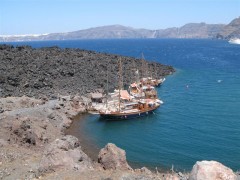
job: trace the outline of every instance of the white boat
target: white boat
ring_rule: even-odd
[[[231,38],[228,42],[231,44],[240,44],[240,39],[238,38]]]

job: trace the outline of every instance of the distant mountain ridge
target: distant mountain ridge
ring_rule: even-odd
[[[240,38],[240,17],[238,18],[237,18],[231,21],[228,25],[224,26],[222,30],[217,34],[217,38],[224,39],[236,38]]]
[[[240,18],[235,18],[229,25],[219,24],[193,23],[189,23],[181,27],[177,28],[176,27],[156,30],[140,29],[118,25],[103,26],[70,32],[64,33],[54,33],[39,35],[28,35],[0,36],[0,42],[21,41],[31,41],[54,40],[65,40],[88,39],[116,39],[147,38],[218,38],[225,39],[234,36],[240,35]]]
[[[157,34],[156,38],[214,38],[215,35],[221,31],[221,29],[225,26],[222,24],[215,24],[197,23],[190,23],[178,28],[170,28],[162,30],[158,30],[158,36]]]

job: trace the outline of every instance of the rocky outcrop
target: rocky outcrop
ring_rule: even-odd
[[[36,129],[33,128],[32,123],[30,119],[26,117],[22,118],[20,118],[15,121],[10,128],[9,128],[12,133],[11,132],[11,137],[10,139],[11,143],[18,143],[22,145],[36,145],[38,140],[37,135],[35,132]]]
[[[215,161],[198,161],[193,167],[193,168],[190,175],[190,180],[229,180],[236,180],[237,178],[233,171],[220,163]]]
[[[109,91],[111,91],[118,86],[117,77],[117,72],[119,68],[119,64],[118,60],[121,56],[122,60],[124,85],[128,85],[135,77],[133,69],[139,68],[141,75],[142,64],[141,60],[130,57],[124,57],[122,56],[77,49],[61,49],[57,47],[44,48],[34,49],[28,46],[15,47],[4,45],[0,45],[0,57],[1,61],[0,74],[0,97],[13,96],[21,96],[25,95],[29,97],[34,97],[39,98],[46,97],[50,99],[56,99],[59,94],[67,96],[75,96],[77,93],[80,96],[94,91],[97,89],[102,88],[106,90],[107,86],[107,78],[108,76],[109,87]],[[159,77],[171,74],[174,70],[172,67],[152,62],[147,62],[149,68],[156,74],[157,73]],[[79,98],[75,98],[75,103]],[[73,105],[77,108],[77,105]]]
[[[40,118],[39,119],[33,116],[24,116],[20,115],[18,116],[12,115],[8,116],[7,117],[5,113],[5,117],[4,122],[1,122],[0,125],[5,124],[1,130],[0,128],[0,135],[4,136],[8,141],[11,144],[17,144],[23,146],[35,146],[39,147],[52,141],[58,136],[60,135],[58,128],[50,123],[49,123],[48,119]]]
[[[53,142],[48,145],[44,151],[44,153],[41,161],[39,166],[39,170],[40,172],[44,172],[59,169],[65,169],[63,170],[69,169],[81,171],[85,170],[89,170],[93,169],[92,161],[91,160],[81,149],[79,142],[77,138],[69,135],[65,136],[60,139],[57,139]]]
[[[42,146],[51,142],[61,135],[71,125],[73,117],[75,117],[77,114],[85,112],[84,106],[77,96],[76,97],[68,98],[60,96],[57,100],[50,100],[44,99],[40,100],[24,96],[22,97],[9,97],[0,99],[0,108],[4,111],[1,113],[0,120],[0,137],[4,137],[4,140],[12,144],[17,144],[23,146],[34,147],[38,147]]]
[[[199,38],[199,39],[203,38],[207,39],[208,38],[214,38],[216,35],[218,33],[223,29],[224,25],[222,24],[215,24],[197,23],[190,23],[178,28],[170,28],[156,31],[156,38],[189,38],[187,39],[195,38]]]
[[[68,168],[80,171],[84,169],[91,169],[91,162],[87,156],[82,151],[77,139],[69,136],[61,138],[65,133],[64,130],[69,127],[72,122],[72,119],[76,114],[84,112],[81,100],[80,102],[77,96],[75,99],[74,97],[68,98],[60,96],[57,100],[49,100],[45,97],[38,99],[31,98],[23,96],[24,97],[14,97],[0,98],[0,107],[3,111],[0,115],[0,179],[4,179],[9,176],[9,179],[32,179],[52,170],[61,169],[66,169],[65,165],[61,167],[61,163],[73,164]],[[42,157],[43,150],[45,149],[46,154]],[[41,166],[39,166],[39,162],[42,162]],[[50,149],[44,148],[49,146]],[[49,158],[47,157],[52,157],[53,159]]]
[[[231,21],[228,25],[224,26],[224,28],[222,28],[222,29],[216,36],[217,38],[222,39],[238,38],[240,38],[240,17],[238,18],[237,18]]]
[[[108,143],[104,148],[100,150],[98,157],[98,162],[102,165],[104,169],[109,170],[109,169],[116,170],[132,170],[132,169],[128,164],[126,158],[126,152],[123,150],[119,148],[114,144],[110,143]]]
[[[23,96],[18,98],[14,97],[2,98],[0,100],[0,109],[2,109],[2,113],[5,112],[19,109],[28,108],[36,107],[36,106],[44,104],[44,102],[42,100],[33,98],[30,98],[26,96]]]

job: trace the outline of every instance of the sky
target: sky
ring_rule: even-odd
[[[38,34],[61,32],[67,32],[90,28],[93,27],[118,24],[137,28],[158,29],[162,29],[170,27],[179,27],[187,23],[196,22],[196,23],[203,22],[215,24],[218,23],[227,24],[232,20],[240,16],[240,0],[0,0],[0,35]]]

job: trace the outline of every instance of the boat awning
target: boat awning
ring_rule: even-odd
[[[100,99],[104,96],[100,93],[91,93],[92,100],[93,99]]]
[[[149,85],[150,86],[143,86],[142,88],[143,90],[150,89],[154,89],[154,87]]]
[[[147,104],[152,103],[153,103],[155,102],[151,99],[143,99],[138,102],[143,103],[149,103]]]
[[[137,87],[137,84],[136,83],[132,83],[131,86],[132,87]]]
[[[132,103],[127,103],[123,105],[125,106],[129,106],[138,105],[138,102],[130,102]]]
[[[130,100],[131,98],[127,90],[122,90],[121,89],[120,94],[121,99]]]

